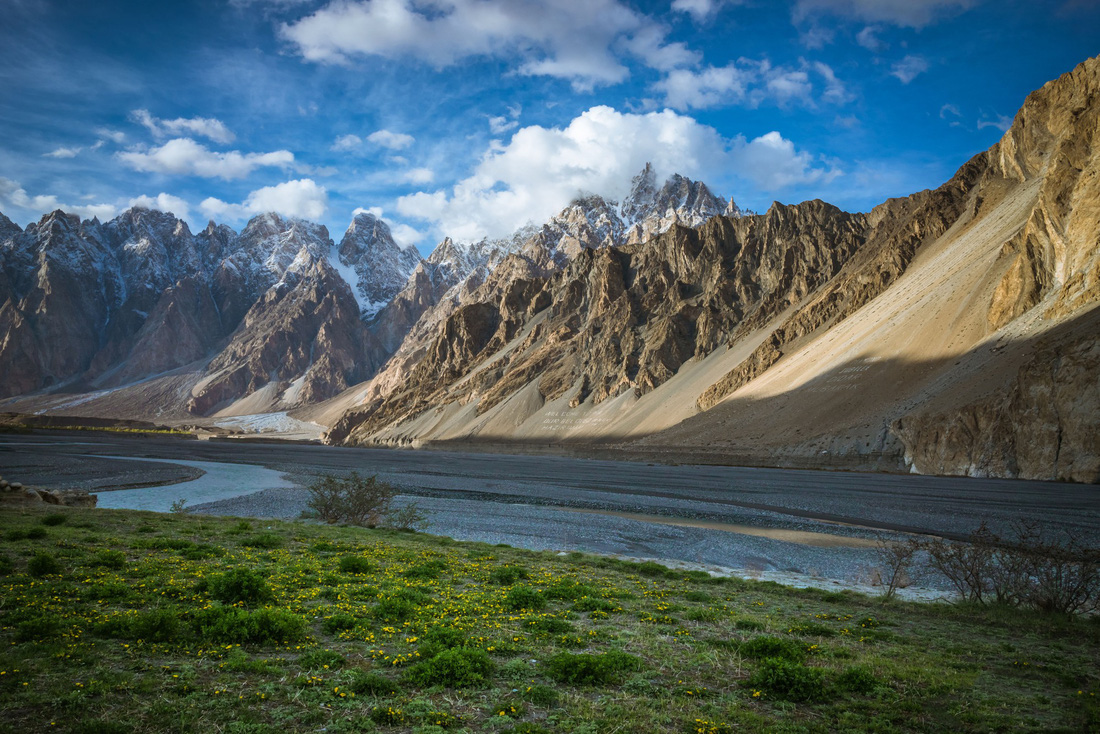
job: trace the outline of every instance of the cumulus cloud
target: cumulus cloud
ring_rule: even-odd
[[[391,234],[395,242],[400,246],[404,248],[413,248],[425,237],[424,233],[406,224],[401,223],[391,226]]]
[[[698,71],[687,69],[675,69],[652,87],[663,96],[664,104],[681,111],[737,105],[756,107],[768,100],[782,106],[797,104],[814,106],[814,75],[823,88],[820,97],[822,101],[834,104],[843,104],[851,99],[848,91],[829,66],[820,62],[808,63],[804,59],[798,67],[784,66],[774,67],[767,60],[757,61],[742,59],[723,67],[707,67]]]
[[[298,179],[252,191],[244,201],[237,204],[229,203],[213,197],[209,197],[201,202],[199,207],[205,216],[211,219],[221,219],[242,220],[254,215],[273,211],[284,216],[315,220],[323,217],[327,208],[327,190],[310,179]]]
[[[337,152],[351,152],[359,150],[363,144],[363,140],[359,136],[352,134],[347,134],[337,138],[330,149]]]
[[[124,132],[103,128],[98,128],[95,132],[102,142],[108,140],[117,144],[121,144],[125,142],[126,138],[126,134]]]
[[[294,162],[294,154],[285,150],[266,153],[215,152],[189,138],[179,138],[168,141],[164,145],[146,150],[132,150],[116,154],[122,162],[137,171],[181,175],[192,175],[209,178],[238,179],[249,175],[258,167],[290,167]]]
[[[871,23],[886,23],[902,27],[923,28],[942,18],[962,12],[978,4],[979,0],[797,0],[793,11],[794,21],[799,22],[809,17],[826,14],[850,18]]]
[[[519,126],[518,120],[510,120],[504,116],[490,116],[489,121],[490,129],[493,134],[498,135],[505,133]]]
[[[517,131],[507,144],[492,143],[472,175],[447,190],[420,192],[399,198],[397,206],[399,214],[433,223],[438,233],[466,241],[506,235],[527,223],[546,221],[580,193],[593,192],[618,200],[628,193],[631,178],[650,161],[660,177],[675,173],[710,182],[734,176],[767,190],[823,180],[834,174],[816,167],[810,154],[798,151],[776,131],[749,142],[740,136],[729,140],[710,127],[670,110],[642,114],[622,113],[605,106],[596,106],[577,117],[566,128],[525,127]]]
[[[410,135],[402,133],[396,133],[386,129],[382,129],[370,134],[367,138],[370,143],[392,150],[401,150],[409,147],[415,142],[415,138]]]
[[[927,60],[922,57],[914,55],[907,55],[892,66],[890,74],[898,79],[904,84],[908,84],[921,74],[928,70],[929,64]]]
[[[10,179],[0,177],[0,202],[7,208],[14,207],[36,217],[59,209],[68,213],[75,214],[83,219],[98,217],[102,220],[110,219],[118,214],[118,207],[111,204],[94,204],[76,205],[63,203],[56,195],[29,195],[19,183]]]
[[[616,0],[512,0],[506,3],[489,0],[449,0],[445,3],[408,0],[335,0],[308,16],[281,26],[280,33],[307,60],[323,63],[348,63],[358,56],[378,56],[391,59],[413,59],[441,68],[475,57],[514,58],[520,74],[551,76],[570,80],[578,90],[620,82],[628,76],[628,70],[620,61],[618,44],[632,41],[646,47],[664,63],[687,49],[664,50],[664,28]]]
[[[84,149],[80,147],[58,147],[58,148],[48,153],[43,154],[44,157],[49,157],[59,159],[70,159],[76,157]]]
[[[815,167],[813,158],[809,153],[796,151],[793,142],[784,138],[775,130],[738,146],[731,152],[731,160],[737,169],[760,188],[766,191],[774,191],[794,185],[821,181],[830,182],[841,174],[837,169],[827,170]]]
[[[235,140],[235,135],[219,120],[212,118],[178,118],[171,120],[156,118],[146,109],[136,109],[131,114],[131,119],[145,127],[155,136],[159,138],[191,135],[203,137],[220,144],[227,144]]]
[[[181,198],[162,192],[155,197],[141,196],[131,199],[128,203],[128,207],[139,207],[156,210],[172,214],[179,219],[186,221],[190,221],[190,208],[187,202]]]
[[[683,12],[691,15],[696,22],[703,22],[713,18],[724,5],[737,3],[741,0],[673,0],[671,7],[673,11]]]

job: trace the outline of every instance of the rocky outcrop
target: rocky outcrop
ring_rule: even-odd
[[[1100,483],[1100,343],[1095,336],[1100,325],[1100,314],[1094,311],[1067,334],[1044,340],[1003,391],[997,391],[971,403],[946,412],[916,413],[895,421],[891,429],[904,442],[906,463],[913,471],[930,474],[1003,477]]]

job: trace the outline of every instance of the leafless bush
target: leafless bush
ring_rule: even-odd
[[[398,509],[391,511],[387,519],[386,524],[396,530],[409,531],[417,531],[424,530],[429,524],[423,512],[416,503],[410,502]]]
[[[310,496],[308,505],[320,519],[330,524],[342,523],[370,527],[377,527],[389,513],[395,491],[392,485],[374,476],[363,478],[356,471],[345,477],[339,477],[329,474],[323,475],[307,487]]]
[[[910,573],[915,559],[922,547],[921,540],[914,538],[898,541],[889,540],[885,535],[879,535],[876,549],[880,565],[878,572],[878,580],[884,588],[884,600],[890,600],[894,598],[898,589],[907,587],[910,582]]]
[[[964,600],[980,603],[994,602],[1027,607],[1054,613],[1073,614],[1100,610],[1100,553],[1070,533],[1061,540],[1049,537],[1034,523],[1022,522],[1015,524],[1012,539],[1001,538],[983,522],[965,544],[938,539],[924,543],[930,566],[945,577]]]

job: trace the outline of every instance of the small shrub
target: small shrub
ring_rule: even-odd
[[[344,665],[346,661],[344,657],[335,651],[327,650],[313,650],[299,656],[298,663],[303,669],[310,670],[326,668],[333,670],[338,669]]]
[[[53,556],[44,552],[37,552],[28,563],[27,568],[27,572],[34,577],[41,577],[51,575],[59,575],[63,573],[63,569],[59,561]]]
[[[324,474],[306,488],[309,493],[308,507],[323,521],[330,524],[342,523],[370,527],[375,527],[381,524],[384,517],[388,515],[395,492],[393,486],[374,476],[363,478],[356,471],[345,477],[337,477],[331,474]]]
[[[527,569],[521,566],[504,566],[495,569],[491,572],[489,578],[491,582],[501,585],[507,586],[515,584],[517,581],[529,578],[529,573]]]
[[[691,591],[684,594],[684,599],[688,601],[702,603],[709,603],[713,598],[705,592],[699,591]]]
[[[359,695],[390,695],[398,692],[399,688],[396,683],[381,674],[359,670],[353,670],[350,674],[346,686],[349,691]]]
[[[282,537],[276,534],[268,532],[259,534],[246,539],[242,544],[247,547],[266,549],[275,549],[283,546],[285,541]]]
[[[620,610],[612,601],[593,596],[585,596],[576,601],[572,608],[576,611],[587,612],[599,612],[610,613]]]
[[[341,558],[338,567],[340,572],[352,574],[369,574],[374,572],[375,568],[373,563],[367,558],[360,556],[346,556]]]
[[[242,603],[252,605],[260,604],[274,600],[274,595],[265,578],[258,573],[249,569],[238,568],[221,574],[216,574],[205,581],[205,587],[213,598],[225,604],[233,604]],[[200,588],[204,585],[201,581]]]
[[[0,555],[0,576],[11,574],[14,570],[14,561],[6,555]]]
[[[161,608],[140,613],[129,622],[128,637],[135,639],[139,639],[151,642],[168,642],[178,639],[185,630],[178,611],[168,608]]]
[[[704,622],[714,622],[726,616],[723,611],[713,607],[699,607],[688,611],[685,616],[689,621]]]
[[[466,648],[454,648],[441,652],[428,661],[423,661],[409,668],[407,675],[409,681],[416,685],[423,687],[434,685],[441,685],[449,687],[470,687],[482,685],[487,682],[492,674],[494,666],[485,650]]]
[[[57,526],[65,523],[68,518],[67,516],[59,513],[51,513],[41,518],[40,522],[44,525],[49,526]]]
[[[438,579],[447,568],[447,564],[443,561],[439,559],[430,559],[421,563],[412,566],[405,571],[403,575],[408,579],[419,580],[431,580]]]
[[[385,726],[397,726],[403,724],[406,718],[402,710],[391,706],[379,706],[371,709],[369,716],[370,720],[377,724]]]
[[[856,666],[848,668],[837,677],[835,684],[838,690],[858,694],[868,694],[872,692],[877,684],[877,680],[871,671],[864,667]]]
[[[423,659],[429,659],[446,650],[463,647],[467,641],[466,636],[460,630],[450,627],[436,626],[426,631],[422,637],[422,643],[418,651]]]
[[[674,578],[679,575],[676,571],[653,561],[646,561],[635,566],[635,569],[640,575],[652,578]]]
[[[430,524],[424,513],[415,502],[410,502],[395,510],[391,509],[386,515],[385,524],[389,527],[402,532],[415,532],[425,530]]]
[[[764,659],[747,681],[748,686],[764,691],[772,697],[797,703],[819,701],[825,698],[827,690],[824,671],[817,668],[810,668],[788,659],[771,657]]]
[[[180,498],[173,501],[170,506],[169,511],[171,513],[178,514],[190,512],[186,506],[187,502],[186,498]]]
[[[324,632],[330,635],[334,635],[340,632],[354,629],[358,623],[358,619],[352,615],[346,614],[336,614],[324,619],[321,626]]]
[[[16,627],[16,638],[17,642],[49,641],[61,635],[66,628],[59,619],[51,616],[38,616],[19,623]]]
[[[532,619],[528,621],[528,627],[535,633],[547,635],[554,635],[567,634],[575,632],[575,627],[567,621],[562,619],[550,617]]]
[[[548,707],[556,704],[559,699],[559,694],[554,688],[545,685],[537,684],[528,687],[520,692],[521,699],[538,706]]]
[[[29,528],[23,533],[23,537],[27,539],[38,540],[48,537],[48,533],[44,527],[37,526]]]
[[[575,685],[602,685],[613,684],[621,680],[624,673],[637,669],[640,665],[638,658],[622,652],[614,651],[603,654],[571,653],[559,653],[546,660],[545,665],[548,675],[557,682]]]
[[[806,649],[804,644],[794,640],[769,636],[757,636],[739,645],[739,652],[744,656],[752,658],[768,658],[781,659],[800,663],[806,656]]]
[[[815,622],[807,622],[805,623],[798,623],[789,628],[788,633],[802,636],[809,636],[828,637],[836,635],[836,631],[830,628]]]
[[[196,632],[202,639],[217,642],[242,644],[247,643],[263,644],[295,641],[305,639],[307,628],[306,619],[282,610],[263,609],[252,611],[234,608],[220,607],[213,607],[198,613],[193,621],[193,626]]]
[[[126,556],[122,551],[114,550],[101,550],[90,560],[89,565],[117,570],[124,567],[126,562]]]
[[[134,731],[133,727],[127,723],[109,720],[85,720],[77,725],[73,730],[77,734],[129,734]]]
[[[405,621],[415,617],[417,610],[417,606],[411,602],[400,598],[388,597],[380,600],[370,612],[376,618],[388,621]]]
[[[505,606],[514,610],[526,609],[533,610],[538,610],[544,608],[546,604],[546,598],[536,590],[530,587],[524,586],[516,586],[509,590],[504,599]]]
[[[569,580],[561,580],[548,587],[545,591],[545,596],[550,599],[562,600],[566,600],[570,601],[580,599],[584,597],[594,597],[599,594],[599,590],[589,585]]]

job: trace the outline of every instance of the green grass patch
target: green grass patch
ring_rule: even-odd
[[[1100,725],[1100,622],[994,607],[878,601],[859,594],[790,589],[771,583],[729,580],[610,559],[455,542],[424,535],[341,526],[44,506],[0,509],[0,734],[29,731],[234,732],[318,731],[435,734],[450,732],[647,732],[676,734],[763,731],[812,734],[872,732],[1092,731]],[[279,542],[252,542],[268,534]]]

